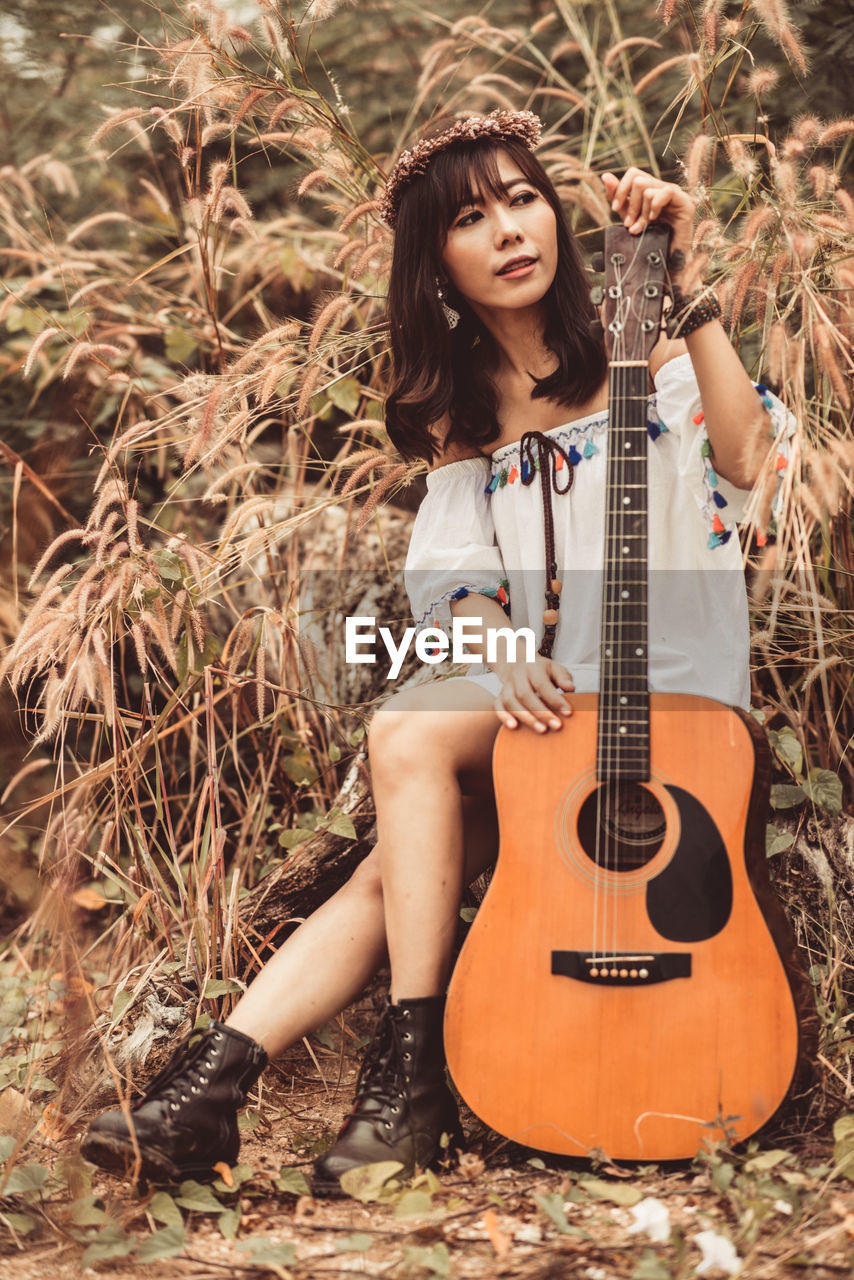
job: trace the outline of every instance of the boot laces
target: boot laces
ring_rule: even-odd
[[[144,1093],[135,1104],[135,1108],[156,1099],[167,1101],[172,1111],[177,1111],[208,1083],[208,1073],[215,1069],[219,1046],[224,1037],[221,1031],[208,1032],[193,1030],[179,1045],[168,1063],[148,1084]]]
[[[373,1038],[365,1053],[357,1082],[355,1100],[351,1115],[356,1116],[365,1111],[365,1104],[369,1102],[389,1107],[395,1113],[400,1111],[399,1101],[405,1097],[409,1076],[406,1064],[411,1060],[411,1053],[406,1046],[410,1040],[410,1034],[402,1030],[399,1020],[392,1015],[390,1006],[386,1006],[377,1025]],[[371,1107],[367,1110],[375,1116],[375,1108]]]

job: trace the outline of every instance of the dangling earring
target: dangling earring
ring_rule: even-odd
[[[443,287],[438,278],[436,280],[437,294],[442,306],[443,312],[449,328],[451,331],[458,325],[461,315],[448,304]]]

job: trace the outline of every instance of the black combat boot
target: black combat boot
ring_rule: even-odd
[[[385,1161],[400,1161],[403,1165],[402,1176],[410,1176],[416,1167],[427,1168],[462,1145],[462,1134],[456,1102],[446,1080],[443,1041],[444,997],[430,997],[392,1003],[387,1001],[359,1074],[354,1105],[333,1146],[315,1161],[312,1185],[316,1195],[341,1196],[340,1175],[358,1166]],[[441,1143],[443,1133],[449,1138],[447,1153]]]
[[[266,1051],[249,1037],[214,1020],[206,1030],[193,1032],[179,1047],[166,1067],[149,1083],[143,1095],[130,1104],[130,1117],[141,1160],[139,1177],[155,1182],[213,1178],[213,1164],[223,1161],[230,1166],[236,1162],[240,1148],[236,1114],[268,1061]],[[118,1109],[106,1112],[92,1122],[80,1148],[85,1158],[110,1171],[131,1172],[137,1156],[125,1113]]]

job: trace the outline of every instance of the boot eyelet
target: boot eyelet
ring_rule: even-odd
[[[390,1109],[392,1113],[396,1115],[400,1114],[401,1108],[398,1106],[392,1106]]]
[[[404,1061],[410,1061],[412,1056],[409,1052],[405,1052],[402,1056]]]
[[[223,1040],[224,1037],[222,1032],[216,1032],[213,1037],[215,1041],[219,1042]]]
[[[411,1010],[406,1007],[403,1011],[403,1015],[406,1020],[409,1020],[411,1017]]]
[[[181,1094],[181,1102],[185,1103],[189,1103],[190,1099],[188,1095]]]
[[[384,1122],[384,1128],[388,1130],[390,1130],[393,1128],[393,1124],[390,1122]]]
[[[410,1032],[404,1032],[402,1038],[406,1043],[411,1042],[413,1037]]]
[[[179,1110],[179,1105],[176,1103],[172,1102],[171,1104],[170,1102],[170,1109],[174,1112]]]
[[[198,1078],[201,1085],[207,1085],[208,1081],[205,1076],[200,1075]]]
[[[199,1089],[195,1086],[191,1086],[190,1090],[191,1094],[197,1094],[199,1093]]]

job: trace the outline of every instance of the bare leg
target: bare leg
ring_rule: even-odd
[[[378,814],[381,841],[346,884],[293,933],[260,972],[227,1020],[228,1025],[261,1043],[271,1058],[312,1030],[318,1028],[354,1000],[386,958],[386,919],[382,875],[398,864],[394,853],[399,843],[403,874],[410,857],[420,858],[421,877],[429,883],[444,876],[444,886],[430,897],[428,917],[423,912],[417,884],[412,884],[413,902],[406,887],[405,911],[417,917],[411,931],[423,931],[438,914],[443,920],[437,944],[441,958],[426,965],[436,990],[400,990],[406,996],[433,994],[443,988],[456,922],[462,885],[476,878],[495,857],[497,845],[490,767],[492,740],[498,727],[490,695],[470,682],[455,681],[454,711],[435,708],[437,685],[424,686],[395,697],[386,705],[392,713],[399,700],[407,699],[399,714],[417,737],[419,756],[432,763],[441,755],[473,761],[478,766],[464,771],[463,783],[478,793],[469,797],[460,795],[460,782],[444,779],[439,797],[434,787],[404,801],[404,816],[394,821],[400,807],[391,806],[391,826]],[[444,839],[450,842],[445,871],[435,855]],[[407,772],[407,764],[399,756],[388,761],[390,772]],[[377,769],[375,757],[385,755],[385,748],[376,749],[372,729],[372,766]],[[433,826],[427,853],[420,849]],[[409,693],[419,696],[414,706],[408,701]],[[471,702],[478,704],[469,711],[459,709]],[[420,840],[411,848],[416,831]],[[400,735],[395,732],[392,751]],[[411,979],[404,966],[404,980]],[[485,755],[485,768],[478,752]]]
[[[392,1001],[439,995],[446,987],[461,895],[465,880],[463,820],[463,793],[481,796],[492,814],[491,753],[499,725],[490,694],[472,682],[458,680],[411,689],[390,700],[373,720],[369,737],[373,790],[381,839],[379,845],[388,950],[392,975]]]
[[[312,1030],[322,1026],[354,1000],[386,958],[382,891],[375,850],[357,869],[350,879],[291,934],[259,973],[228,1018],[226,1024],[260,1042],[271,1059]]]

